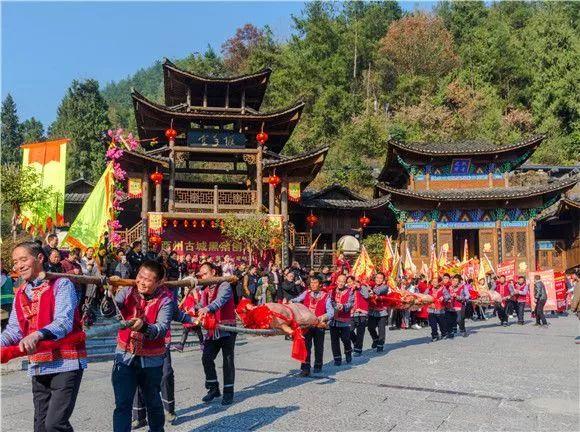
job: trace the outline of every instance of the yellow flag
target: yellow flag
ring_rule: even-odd
[[[364,282],[369,281],[375,271],[375,267],[365,247],[361,245],[360,253],[355,262],[353,266],[351,271],[352,275],[356,277],[359,281]]]
[[[61,224],[63,220],[64,208],[64,200],[66,173],[66,152],[68,139],[58,139],[56,140],[25,144],[21,146],[23,153],[22,165],[34,168],[40,175],[43,187],[51,187],[56,196],[52,199],[41,203],[34,203],[24,206],[21,213],[22,220],[25,221],[35,227],[43,229],[51,229],[53,224]]]
[[[385,275],[388,278],[392,272],[394,255],[392,249],[390,237],[387,236],[385,239],[385,247],[382,261],[381,266],[381,270]]]
[[[97,247],[102,240],[105,231],[108,231],[108,223],[112,218],[113,210],[112,205],[114,184],[112,162],[110,162],[73,223],[63,241],[74,247],[79,247],[83,249],[90,247]]]

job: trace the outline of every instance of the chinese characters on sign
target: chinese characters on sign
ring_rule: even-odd
[[[247,140],[245,135],[240,133],[225,131],[189,131],[187,135],[187,145],[193,147],[233,148],[244,148]]]

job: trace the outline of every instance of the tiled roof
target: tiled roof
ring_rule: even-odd
[[[296,155],[292,156],[266,155],[271,158],[264,160],[264,168],[272,168],[289,164],[301,161],[318,155],[322,155],[327,153],[330,147],[328,145],[323,147],[319,148]]]
[[[494,188],[455,189],[433,190],[419,190],[397,189],[381,183],[377,185],[377,188],[393,195],[412,197],[429,201],[450,201],[473,200],[517,199],[532,197],[552,192],[556,192],[571,188],[579,181],[580,176],[576,175],[555,180],[545,183],[522,187]]]
[[[90,195],[90,193],[65,193],[65,203],[68,204],[80,204],[85,203]]]
[[[539,145],[545,139],[545,135],[536,135],[526,140],[515,143],[499,145],[493,143],[480,141],[431,142],[406,142],[391,140],[388,144],[394,147],[403,150],[424,155],[439,156],[462,156],[488,154],[492,154],[512,151],[517,149]]]
[[[309,208],[345,209],[370,210],[385,206],[390,200],[390,195],[385,195],[375,199],[359,201],[361,200],[326,199],[324,198],[316,199],[306,199],[302,201],[301,206]]]

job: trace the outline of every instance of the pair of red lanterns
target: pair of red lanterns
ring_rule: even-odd
[[[267,133],[262,130],[256,136],[256,140],[260,145],[264,145],[268,139],[269,137]],[[178,133],[176,130],[171,127],[165,130],[165,135],[168,140],[173,140],[177,137]]]
[[[309,227],[312,228],[317,224],[319,220],[318,216],[314,215],[312,212],[306,217],[306,221]],[[366,214],[362,214],[364,215],[359,218],[359,223],[361,227],[361,228],[365,228],[369,225],[371,221],[369,217],[366,216]]]

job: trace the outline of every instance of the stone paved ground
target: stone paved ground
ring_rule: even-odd
[[[565,431],[579,430],[579,347],[574,341],[579,332],[579,320],[572,316],[550,319],[551,327],[544,329],[534,327],[530,321],[524,326],[497,327],[495,319],[480,323],[468,323],[470,337],[431,343],[427,330],[389,331],[387,351],[379,355],[368,350],[350,366],[332,366],[328,334],[325,350],[325,365],[321,375],[307,379],[297,377],[297,363],[289,358],[290,344],[281,338],[240,338],[236,348],[237,375],[235,404],[225,409],[218,403],[206,405],[199,402],[204,393],[199,351],[174,355],[179,424],[166,429],[178,431],[291,430],[295,431],[362,430],[392,431],[409,430],[474,431],[478,430]],[[111,362],[91,364],[84,377],[72,422],[77,431],[111,431],[113,400],[110,380]],[[2,376],[2,430],[32,431],[32,405],[29,380],[22,371]]]

